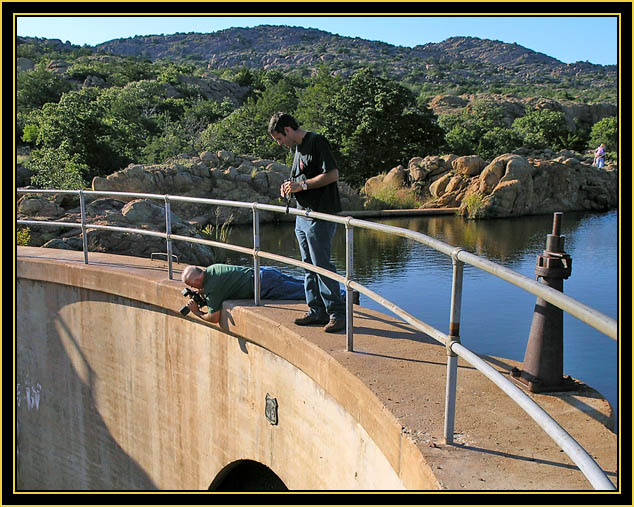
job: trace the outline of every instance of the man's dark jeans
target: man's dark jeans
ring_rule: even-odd
[[[336,268],[331,261],[331,247],[337,224],[330,222],[301,217],[296,217],[295,233],[298,241],[302,261],[335,272]],[[342,299],[339,282],[330,278],[306,270],[304,285],[306,298],[310,313],[322,318],[328,316],[337,320],[345,319],[345,303]]]
[[[260,291],[261,298],[266,299],[291,300],[305,300],[305,293],[303,281],[281,272],[276,267],[261,267],[260,270],[261,277],[260,278],[261,282]]]

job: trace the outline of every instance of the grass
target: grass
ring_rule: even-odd
[[[477,218],[481,209],[482,209],[484,205],[482,196],[474,193],[467,196],[464,200],[465,205],[467,209],[468,218]]]
[[[396,188],[394,186],[386,185],[379,188],[366,198],[365,208],[369,210],[392,209],[414,209],[418,208],[423,204],[416,196],[414,192],[411,188],[402,187]]]

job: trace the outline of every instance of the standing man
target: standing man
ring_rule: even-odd
[[[278,144],[290,148],[295,147],[295,155],[291,172],[291,179],[283,183],[280,190],[283,197],[295,194],[297,207],[323,213],[335,214],[342,211],[337,184],[339,172],[328,142],[322,135],[302,129],[291,115],[281,112],[274,114],[269,123],[268,131]],[[304,316],[295,320],[296,325],[325,325],[324,330],[331,334],[345,329],[345,303],[341,297],[339,285],[337,281],[310,271],[306,271],[304,284],[308,311]],[[303,261],[336,272],[336,268],[331,260],[331,247],[337,224],[306,217],[297,216],[295,231]]]

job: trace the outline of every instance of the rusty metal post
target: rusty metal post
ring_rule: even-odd
[[[532,392],[547,392],[571,390],[577,386],[569,377],[563,377],[563,310],[549,303],[541,298],[537,298],[522,369],[513,368],[511,376],[520,386]],[[564,250],[565,236],[560,235],[563,212],[555,212],[554,217],[552,234],[547,235],[546,248],[538,257],[535,271],[537,277],[542,283],[563,293],[563,280],[570,276],[572,267],[572,259]]]

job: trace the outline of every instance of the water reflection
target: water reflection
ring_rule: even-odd
[[[538,255],[545,247],[547,234],[552,232],[553,215],[536,216],[479,221],[468,220],[458,216],[412,217],[381,219],[376,222],[421,233],[454,246],[460,246],[471,252],[497,262],[513,269],[529,255]],[[355,276],[362,280],[370,280],[374,277],[380,278],[402,270],[416,257],[426,257],[428,261],[451,265],[450,261],[443,255],[415,242],[396,236],[371,230],[354,228],[354,264]],[[261,250],[300,259],[292,223],[261,224]],[[566,236],[565,250],[569,251],[576,247],[575,239],[580,230],[598,225],[600,229],[604,223],[616,225],[616,212],[605,214],[579,213],[566,213],[562,222],[562,235]],[[333,242],[333,255],[337,269],[345,269],[345,236],[343,227],[339,226]],[[231,242],[243,246],[251,247],[253,243],[251,227],[234,227],[231,233]],[[226,253],[231,262],[251,262],[251,258],[246,255]],[[586,249],[598,241],[594,234],[584,238]],[[614,245],[616,248],[616,237],[612,235]],[[602,238],[601,246],[606,247]]]

